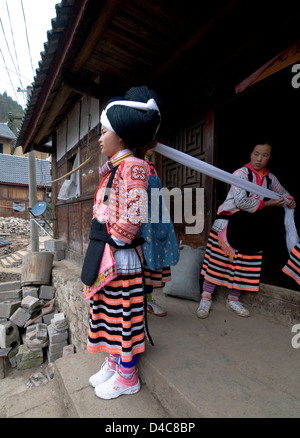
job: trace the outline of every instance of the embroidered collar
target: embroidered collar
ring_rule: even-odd
[[[246,167],[254,173],[256,174],[256,176],[260,179],[258,180],[263,180],[265,176],[266,177],[270,172],[270,170],[265,168],[263,171],[263,173],[259,173],[259,172],[255,170],[251,164],[251,162],[250,162],[244,166]]]
[[[103,177],[115,167],[121,163],[125,158],[132,156],[134,156],[134,153],[129,149],[125,149],[113,155],[107,162],[106,160],[105,164],[100,168],[99,169],[99,177]]]
[[[110,165],[109,166],[111,169],[115,167],[121,163],[124,159],[134,155],[133,151],[129,149],[124,149],[111,157],[109,160]]]

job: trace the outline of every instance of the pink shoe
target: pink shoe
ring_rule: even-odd
[[[105,382],[100,384],[95,388],[95,392],[98,397],[104,399],[111,399],[119,397],[120,395],[137,393],[140,389],[140,382],[138,376],[138,370],[136,370],[130,379],[123,378],[116,370],[113,375],[110,379]]]

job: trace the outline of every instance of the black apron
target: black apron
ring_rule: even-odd
[[[269,214],[263,209],[252,213],[245,211],[239,211],[230,216],[224,215],[219,216],[216,218],[224,218],[228,220],[227,235],[227,240],[232,247],[243,254],[251,254],[259,252],[263,250],[267,239]],[[248,179],[251,183],[253,180],[253,172],[248,169]],[[267,176],[267,188],[269,188],[271,184],[271,180],[269,176]]]

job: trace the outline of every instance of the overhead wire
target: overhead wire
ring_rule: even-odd
[[[20,77],[27,81],[31,81],[31,79],[27,77],[23,76],[25,75],[20,74]],[[8,68],[8,70],[15,75],[19,73],[17,73],[13,70]],[[0,68],[6,68],[4,65],[0,64]],[[1,79],[0,80],[1,81],[3,82]]]
[[[6,63],[1,47],[0,45],[0,52],[3,59],[4,64],[6,68],[7,73],[11,84],[12,89],[13,89],[15,96],[17,102],[19,102],[16,94],[15,89],[13,85],[13,83],[8,69]],[[1,17],[0,20],[1,22]]]
[[[26,40],[23,38],[24,43],[27,44],[27,51],[25,48],[25,54],[28,50],[28,59],[33,76],[35,76],[35,70],[33,65],[32,48],[30,37],[30,30],[28,27],[28,13],[26,0],[20,0],[17,12],[8,7],[12,4],[7,0],[6,1],[6,12],[4,8],[1,9],[0,28],[0,34],[3,33],[3,43],[0,42],[2,52],[0,55],[0,60],[3,59],[0,66],[0,71],[2,68],[6,70],[6,75],[4,73],[0,74],[0,82],[8,85],[9,80],[12,90],[10,93],[19,104],[20,99],[25,101],[25,106],[27,101],[24,84],[33,81],[20,74],[23,69],[23,64],[20,63],[21,59],[18,45],[19,31],[15,25],[15,12],[21,20],[22,31],[24,29],[26,36]],[[7,74],[8,80],[4,81]],[[16,93],[16,91],[22,91],[22,93]],[[16,85],[16,82],[21,85]],[[8,28],[10,25],[10,31]]]
[[[16,49],[14,35],[12,26],[10,16],[7,0],[6,1],[6,5],[7,11],[10,27],[12,38],[14,49],[16,59],[17,67],[17,72],[18,76],[21,86],[22,90],[24,87],[24,86],[21,79],[20,69],[19,64],[18,57]]]
[[[20,104],[20,102],[15,91],[15,90],[12,79],[10,75],[4,55],[2,50],[0,46],[1,55],[6,69],[6,71],[12,88],[15,96],[16,101]],[[2,20],[0,17],[0,22],[2,30],[3,35],[6,43],[7,49],[9,53],[15,69],[17,75],[17,69],[13,58],[10,50],[3,24]]]
[[[27,29],[27,26],[25,14],[23,4],[23,0],[21,0],[21,4],[22,8],[23,16],[25,27],[27,42],[28,49],[30,58],[31,65],[33,76],[35,75],[33,65],[31,53],[29,41]]]
[[[3,34],[6,44],[7,49],[11,58],[11,60],[14,66],[16,72],[17,72],[17,68],[15,62],[11,53],[11,51],[7,40],[5,31],[3,25],[2,19],[0,18],[1,25]]]
[[[17,75],[20,86],[17,91],[22,91],[22,98],[25,99],[25,104],[27,100],[25,95],[24,97],[25,88],[23,83],[22,78],[27,81],[31,80],[21,75],[17,51],[15,41],[12,23],[7,0],[6,1],[6,5],[8,21],[10,28],[11,36],[14,49],[15,61],[13,56],[8,42],[7,35],[4,28],[3,23],[0,17],[0,23],[5,41],[7,50],[14,68],[14,71],[9,69],[7,63],[5,59],[5,55],[3,51],[1,51],[1,55],[4,63],[4,67],[6,70],[16,101],[20,104],[19,99],[17,95],[13,84],[14,82],[9,72],[13,73]],[[23,2],[24,1],[20,0],[25,31],[28,50],[32,72],[34,77],[34,71],[30,45],[29,40],[27,26],[26,17]],[[5,82],[2,79],[1,82]]]

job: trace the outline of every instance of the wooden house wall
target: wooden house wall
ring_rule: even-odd
[[[28,210],[29,204],[29,193],[28,186],[22,186],[6,184],[0,184],[0,217],[20,217],[25,219],[29,219],[29,214]],[[25,203],[25,212],[20,212],[14,211],[13,206],[13,202],[20,203]],[[37,200],[40,201],[44,200],[45,194],[45,189],[41,188],[37,188]]]
[[[54,173],[53,178],[57,179],[71,171],[75,156],[79,153],[79,163],[84,163],[88,158],[93,157],[86,165],[78,170],[80,179],[80,195],[76,198],[65,200],[59,200],[57,196],[66,178],[62,178],[53,184],[53,201],[55,204],[55,218],[54,225],[56,238],[64,242],[67,256],[78,263],[82,262],[89,240],[90,227],[92,218],[92,210],[94,193],[100,181],[99,179],[98,168],[104,163],[104,159],[99,152],[98,137],[99,139],[99,101],[95,99],[88,100],[87,98],[83,98],[81,102],[75,106],[57,131],[56,142],[56,152],[53,157],[53,167]],[[88,131],[89,122],[94,128]],[[90,113],[90,119],[86,116]]]

